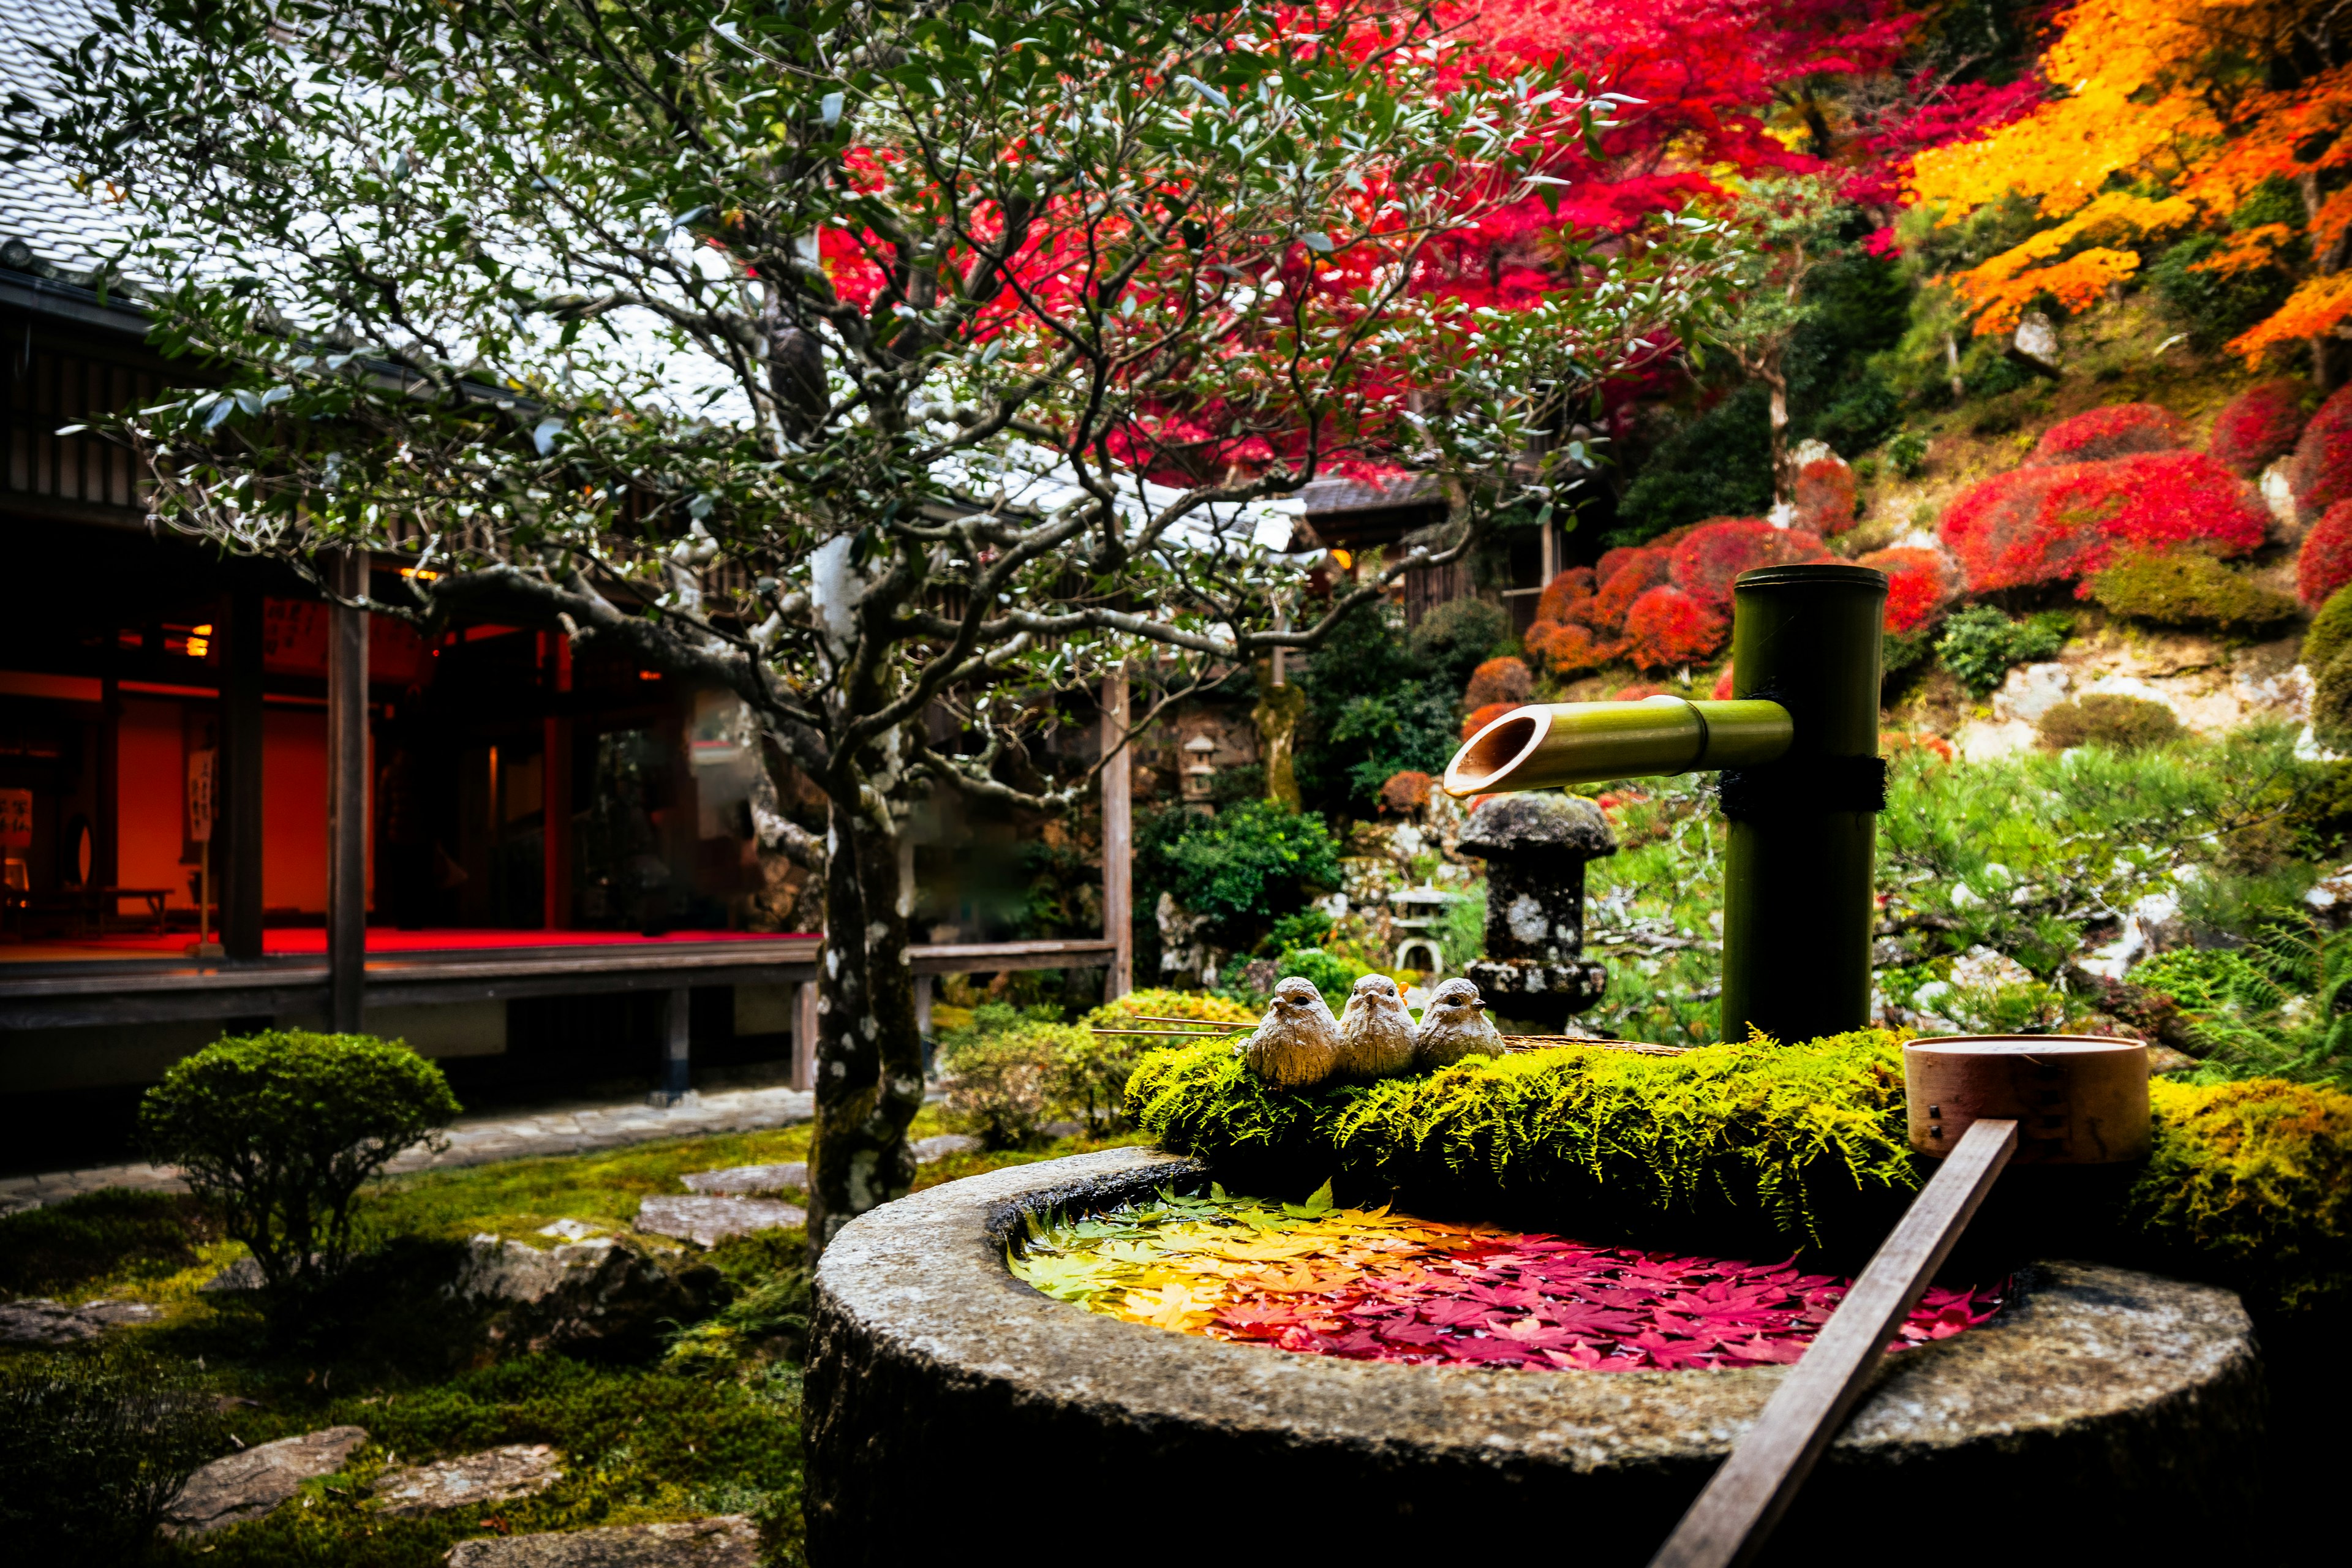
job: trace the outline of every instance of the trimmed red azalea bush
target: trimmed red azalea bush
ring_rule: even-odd
[[[1543,659],[1554,674],[1565,676],[1590,672],[1601,667],[1622,651],[1622,637],[1604,636],[1585,624],[1535,622],[1521,641],[1528,655]]]
[[[1766,566],[1830,559],[1818,535],[1797,529],[1781,530],[1760,519],[1712,519],[1694,528],[1674,550],[1671,567],[1673,584],[1718,614],[1730,610],[1735,579],[1745,572]]]
[[[1526,702],[1532,693],[1532,677],[1528,666],[1517,658],[1503,657],[1486,660],[1476,667],[1466,687],[1464,700],[1474,707],[1500,703],[1514,704]]]
[[[1621,557],[1615,550],[1603,557],[1603,567],[1610,567],[1612,555],[1618,557],[1612,569],[1596,573],[1600,585],[1594,596],[1572,607],[1571,619],[1602,632],[1619,632],[1634,601],[1651,589],[1667,583],[1671,574],[1671,557],[1665,549],[1647,548],[1625,552]]]
[[[2315,518],[2340,500],[2352,500],[2352,385],[2328,396],[2302,430],[2286,474],[2299,518]]]
[[[1633,605],[1626,617],[1627,657],[1639,668],[1647,670],[1700,662],[1713,656],[1724,644],[1730,627],[1727,618],[1680,588],[1660,585],[1645,592]]]
[[[1713,699],[1719,700],[1729,700],[1735,696],[1735,671],[1732,664],[1727,663],[1712,692]]]
[[[2294,378],[2278,378],[2255,384],[2227,403],[2215,417],[2209,447],[2210,455],[2242,478],[2252,479],[2273,462],[2293,451],[2305,422],[2302,406],[2306,384]]]
[[[2102,461],[2138,454],[2171,451],[2186,445],[2180,420],[2168,410],[2150,404],[2124,404],[2089,410],[2057,423],[2046,430],[2024,463],[2030,467]]]
[[[2270,515],[2252,489],[2204,453],[2180,451],[2135,456],[2107,461],[2024,468],[1981,482],[1962,494],[1948,510],[1938,531],[1961,563],[1972,592],[2073,580],[2101,569],[2118,547],[2156,553],[2189,545],[2223,557],[2245,553],[2263,542]]]
[[[1569,620],[1571,606],[1591,596],[1595,591],[1596,576],[1592,567],[1574,567],[1559,573],[1548,584],[1539,598],[1535,617],[1536,621],[1558,624]]]
[[[2297,559],[2297,584],[2299,595],[2306,608],[2315,610],[2352,580],[2352,500],[2331,505],[2306,534]]]
[[[1404,770],[1393,774],[1383,783],[1379,794],[1382,809],[1408,813],[1418,812],[1429,805],[1435,781],[1432,774],[1415,770]]]
[[[1856,519],[1858,489],[1853,469],[1843,459],[1832,455],[1805,463],[1797,470],[1792,495],[1796,527],[1823,536],[1834,536],[1852,527]]]
[[[1855,563],[1880,571],[1889,578],[1889,589],[1885,616],[1885,631],[1897,634],[1913,631],[1935,616],[1959,591],[1958,573],[1953,561],[1940,550],[1918,547],[1895,547],[1865,553]]]
[[[1476,708],[1464,720],[1460,737],[1465,742],[1490,723],[1521,705],[1514,702],[1494,702]]]

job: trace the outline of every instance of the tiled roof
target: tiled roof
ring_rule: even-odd
[[[37,151],[20,162],[0,162],[0,240],[23,239],[39,259],[76,272],[90,269],[127,237],[129,226],[112,206],[75,191],[66,165]],[[42,49],[71,50],[89,30],[90,9],[82,0],[0,0],[0,100],[18,93],[46,110],[57,102],[57,89]],[[34,115],[12,116],[13,125],[28,129]]]
[[[1344,513],[1387,510],[1407,507],[1444,505],[1447,499],[1443,482],[1432,476],[1401,476],[1386,479],[1328,479],[1312,481],[1297,493],[1308,519]]]

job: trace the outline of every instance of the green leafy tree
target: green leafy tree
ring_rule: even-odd
[[[1202,678],[1320,639],[1412,567],[1461,559],[1497,509],[1549,481],[1517,465],[1565,408],[1708,308],[1730,266],[1718,227],[1663,216],[1638,247],[1556,249],[1557,287],[1523,310],[1475,310],[1446,283],[1482,219],[1555,188],[1546,161],[1591,139],[1613,102],[1558,68],[1496,79],[1426,16],[1375,0],[1339,0],[1309,15],[1264,0],[1204,12],[1125,0],[982,0],[949,8],[799,1],[121,0],[61,67],[70,105],[38,133],[89,177],[112,183],[141,233],[122,269],[151,280],[160,342],[219,368],[226,385],[131,416],[120,433],[153,464],[163,523],[314,572],[325,552],[392,553],[412,573],[366,608],[432,624],[457,610],[555,626],[741,700],[767,750],[797,766],[830,802],[825,835],[763,818],[762,835],[824,873],[829,936],[818,1019],[811,1243],[912,1184],[904,1132],[922,1098],[897,838],[912,805],[942,785],[1035,810],[1063,810],[1091,778],[1041,769],[1027,747],[1065,694],[1132,661],[1153,683],[1138,726]],[[1255,549],[1250,503],[1290,494],[1339,458],[1434,474],[1466,499],[1439,541],[1397,557],[1298,626],[1279,627],[1273,603],[1297,584]]]
[[[1823,300],[1808,287],[1817,270],[1841,255],[1838,233],[1843,216],[1832,181],[1819,176],[1793,176],[1753,181],[1731,205],[1733,221],[1754,234],[1757,243],[1743,279],[1743,306],[1709,332],[1707,341],[1727,353],[1747,376],[1765,387],[1773,499],[1777,504],[1792,504],[1796,474],[1791,458],[1789,348],[1801,330],[1820,314]]]

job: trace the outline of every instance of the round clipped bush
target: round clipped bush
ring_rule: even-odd
[[[1592,567],[1574,567],[1559,573],[1548,584],[1539,598],[1535,616],[1536,621],[1558,624],[1570,620],[1571,606],[1591,596],[1595,590],[1596,575]]]
[[[1521,704],[1506,702],[1485,704],[1473,710],[1465,720],[1461,731],[1461,738],[1465,742],[1494,721],[1513,710]]]
[[[1475,708],[1495,703],[1524,703],[1533,693],[1532,677],[1528,666],[1517,658],[1504,657],[1490,659],[1479,664],[1472,675],[1465,693],[1465,700]]]
[[[1716,700],[1728,700],[1734,697],[1736,688],[1734,667],[1727,661],[1716,684],[1711,694]]]
[[[2330,505],[2311,528],[2301,545],[2296,564],[2298,594],[2306,606],[2318,607],[2352,581],[2352,499]]]
[[[1716,519],[1693,528],[1674,549],[1670,565],[1672,584],[1714,612],[1726,614],[1731,606],[1734,583],[1741,574],[1762,567],[1828,559],[1818,535],[1797,529],[1781,530],[1760,519]]]
[[[1486,658],[1496,647],[1508,638],[1510,628],[1508,614],[1496,605],[1469,595],[1433,606],[1422,616],[1408,641],[1413,655],[1458,680]]]
[[[1962,494],[1947,511],[1938,532],[1962,565],[1969,589],[1976,593],[2074,579],[2100,570],[2119,549],[2159,552],[2189,544],[2225,558],[2259,548],[2268,531],[2269,513],[2252,489],[2205,454],[2183,451],[2128,457],[2109,461],[2023,468],[1979,483]]]
[[[2332,665],[2352,642],[2352,588],[2345,588],[2330,595],[2314,617],[2304,639],[2299,660],[2314,675]]]
[[[1821,536],[1833,536],[1853,526],[1858,512],[1858,487],[1853,468],[1833,454],[1806,461],[1798,468],[1791,493],[1796,526]]]
[[[2047,429],[2025,461],[2028,466],[2046,466],[2105,460],[2139,454],[2170,451],[2186,445],[2180,421],[2168,410],[2149,404],[2123,404],[2090,410],[2061,421]]]
[[[1651,589],[1635,601],[1626,616],[1627,656],[1639,668],[1647,670],[1701,662],[1721,649],[1730,630],[1727,619],[1686,593],[1669,585]]]
[[[1888,634],[1906,634],[1915,631],[1935,617],[1961,590],[1957,566],[1946,552],[1931,548],[1899,546],[1869,552],[1858,558],[1855,564],[1878,570],[1888,577],[1889,588],[1884,624]]]
[[[2287,468],[2288,486],[2300,519],[2315,518],[2339,501],[2352,499],[2352,386],[2339,390],[2322,403],[2302,431]]]
[[[1523,646],[1529,656],[1540,658],[1555,675],[1567,676],[1586,673],[1599,668],[1622,652],[1622,637],[1603,635],[1589,626],[1577,623],[1550,623],[1540,621],[1534,624],[1523,638]]]
[[[363,1036],[272,1031],[220,1041],[175,1064],[143,1099],[140,1127],[156,1163],[179,1165],[192,1191],[220,1205],[227,1235],[247,1246],[273,1295],[325,1283],[346,1266],[353,1251],[350,1208],[361,1186],[403,1152],[431,1142],[460,1110],[440,1069],[404,1045]]]
[[[2160,702],[2114,693],[2091,693],[2072,700],[2058,702],[2046,710],[2036,728],[2042,743],[2052,749],[2061,751],[2083,744],[2095,744],[2118,752],[2130,752],[2174,741],[2183,731],[2171,709]]]
[[[1598,631],[1615,632],[1622,630],[1627,615],[1634,602],[1651,589],[1667,584],[1671,574],[1671,553],[1664,548],[1646,548],[1623,552],[1612,551],[1604,556],[1596,575],[1600,585],[1592,597],[1572,607],[1571,620]]]
[[[1404,770],[1393,774],[1384,782],[1379,793],[1380,802],[1383,809],[1410,813],[1421,811],[1429,804],[1435,781],[1430,773],[1415,770]]]
[[[2293,451],[2304,426],[2305,382],[2290,378],[2277,378],[2255,384],[2227,403],[2216,416],[2208,449],[2213,458],[2244,479],[2253,479],[2273,462]]]
[[[1035,1140],[1052,1108],[1072,1057],[1092,1038],[1086,1030],[1052,1023],[1029,1022],[961,1044],[946,1052],[947,1118],[961,1130],[979,1137],[990,1149],[1010,1149]]]
[[[2168,554],[2121,553],[2087,583],[2090,597],[2116,615],[2168,625],[2211,625],[2231,629],[2272,626],[2294,618],[2298,612],[2294,600],[2265,588],[2202,552],[2180,552]]]

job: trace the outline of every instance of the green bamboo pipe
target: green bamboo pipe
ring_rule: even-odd
[[[1454,795],[1540,789],[1641,776],[1667,775],[1698,770],[1761,764],[1785,753],[1792,742],[1792,723],[1788,710],[1770,700],[1690,701],[1667,695],[1637,701],[1520,706],[1489,723],[1463,745],[1446,770],[1444,786]]]
[[[1695,703],[1670,697],[1633,702],[1530,706],[1511,711],[1469,738],[1447,767],[1444,787],[1458,796],[1727,768],[1741,770],[1725,790],[1730,836],[1726,868],[1721,1037],[1738,1041],[1756,1028],[1785,1043],[1860,1029],[1868,1024],[1874,903],[1874,789],[1885,575],[1869,568],[1811,563],[1746,573],[1734,585],[1734,700]]]

